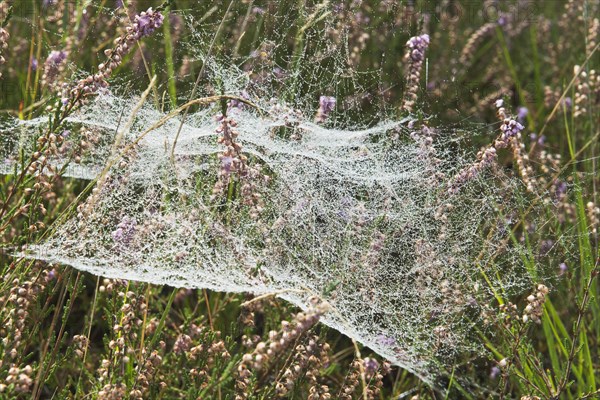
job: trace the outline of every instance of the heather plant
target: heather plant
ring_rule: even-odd
[[[221,2],[191,5],[184,2],[69,3],[59,0],[40,3],[0,2],[1,161],[0,234],[2,241],[0,392],[5,398],[307,398],[311,399],[458,398],[584,399],[598,397],[598,340],[600,333],[597,172],[599,101],[598,1],[463,1]]]

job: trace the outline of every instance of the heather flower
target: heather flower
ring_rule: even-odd
[[[235,158],[228,156],[221,157],[222,174],[227,175],[231,174],[231,169]]]
[[[497,367],[499,366],[493,366],[490,371],[490,373],[489,375],[491,379],[496,379],[500,374],[500,368]]]
[[[130,243],[135,235],[137,222],[136,220],[127,216],[124,216],[119,224],[118,224],[116,229],[112,233],[112,237],[115,242],[126,245]]]
[[[559,264],[559,270],[561,275],[567,272],[568,268],[567,264],[564,262],[563,262]]]
[[[570,110],[572,106],[573,102],[571,97],[565,97],[563,101],[563,106],[568,110]]]
[[[120,37],[115,40],[115,48],[105,50],[105,55],[109,58],[106,62],[99,65],[97,73],[79,81],[76,87],[71,90],[71,98],[79,98],[79,96],[95,93],[100,90],[108,87],[106,80],[112,73],[122,62],[123,57],[130,51],[136,41],[151,34],[162,25],[164,18],[162,14],[149,8],[148,10],[135,16],[132,24],[126,28],[126,34]]]
[[[506,23],[506,20],[499,21],[495,22],[489,22],[484,24],[475,31],[467,40],[461,52],[460,61],[464,68],[470,66],[473,61],[475,57],[476,52],[480,45],[487,37],[492,36],[495,32],[496,27],[501,23]]]
[[[541,318],[543,314],[543,306],[549,291],[548,287],[542,284],[538,284],[536,293],[526,297],[529,304],[525,307],[522,319],[524,323],[525,323],[531,320],[538,324],[541,323]]]
[[[250,206],[250,215],[255,219],[263,208],[263,203],[260,192],[259,194],[257,182],[261,181],[266,182],[270,179],[266,175],[262,174],[260,165],[253,166],[249,165],[247,156],[242,153],[242,145],[236,140],[239,134],[236,128],[237,124],[231,117],[219,116],[218,119],[220,124],[216,131],[220,136],[217,142],[225,146],[224,151],[218,154],[221,166],[219,173],[218,179],[213,188],[212,195],[213,201],[220,195],[224,194],[233,175],[240,181],[241,195],[245,205]]]
[[[42,77],[42,85],[48,87],[54,91],[59,91],[61,84],[59,78],[64,70],[68,55],[67,51],[57,50],[52,50],[44,62],[44,69]]]
[[[67,57],[67,53],[64,51],[59,51],[53,50],[49,55],[46,60],[46,64],[49,65],[56,67],[60,65]]]
[[[531,133],[529,136],[531,143],[536,142],[539,146],[543,146],[545,143],[546,139],[545,135],[538,136],[536,133]]]
[[[564,181],[556,180],[554,184],[554,196],[556,200],[560,201],[564,199],[567,193],[567,189],[568,189],[567,185]]]
[[[448,192],[455,195],[464,184],[476,178],[481,172],[494,164],[497,158],[496,147],[491,146],[478,153],[479,162],[478,162],[471,166],[464,169],[451,179]]]
[[[272,72],[273,72],[274,77],[281,80],[282,79],[286,77],[286,75],[285,71],[281,68],[276,66],[277,67],[274,67]]]
[[[424,60],[424,54],[430,42],[430,38],[428,34],[422,34],[424,35],[412,37],[407,43],[408,48],[411,50],[409,54],[413,61],[417,62]]]
[[[150,35],[163,24],[164,17],[161,13],[153,11],[151,7],[147,11],[135,16],[134,21],[134,26],[132,30],[137,39]],[[134,30],[137,23],[137,32]]]
[[[375,374],[379,368],[379,363],[374,359],[369,357],[365,357],[363,361],[363,366],[364,364],[365,371],[368,376],[371,376]]]
[[[524,121],[527,116],[529,112],[527,108],[522,106],[518,108],[517,113],[517,120],[520,122],[524,122]]]
[[[506,119],[501,127],[501,129],[506,135],[511,136],[515,136],[524,129],[523,125],[517,121],[513,119]]]
[[[232,99],[229,101],[228,108],[228,113],[240,110],[243,110],[244,106],[243,102],[237,99]],[[247,91],[243,90],[242,92],[241,90],[240,96],[242,99],[249,100],[250,96]]]
[[[543,146],[545,144],[546,136],[544,135],[542,135],[538,138],[537,143],[538,145]]]
[[[319,108],[315,117],[315,122],[320,123],[324,123],[327,118],[331,112],[335,109],[336,103],[336,98],[331,96],[320,96],[319,101]]]
[[[407,83],[403,103],[401,107],[402,111],[409,113],[413,111],[413,107],[417,99],[417,94],[422,67],[425,59],[425,52],[429,46],[430,40],[429,35],[423,33],[423,35],[412,37],[407,43],[407,51],[405,57],[405,61],[407,64]]]
[[[382,345],[384,346],[391,347],[396,345],[396,342],[394,338],[387,336],[383,334],[381,334],[377,336],[377,342]]]
[[[4,28],[0,27],[0,66],[4,64],[6,61],[2,54],[2,52],[8,48],[8,40],[10,36],[9,34]],[[1,71],[0,73],[0,79],[2,76]]]

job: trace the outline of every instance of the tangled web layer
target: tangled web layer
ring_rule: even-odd
[[[466,186],[457,194],[448,196],[447,181],[469,163],[444,144],[443,134],[433,143],[408,129],[403,121],[389,121],[361,131],[327,129],[280,107],[263,116],[249,108],[230,108],[230,117],[238,121],[238,141],[250,165],[259,166],[270,179],[255,184],[255,191],[263,200],[259,212],[245,202],[233,174],[225,193],[214,198],[213,189],[224,166],[218,155],[224,148],[218,141],[214,108],[188,114],[172,156],[171,149],[181,120],[175,118],[139,137],[164,116],[147,104],[138,112],[116,151],[115,143],[122,111],[135,109],[136,100],[103,95],[68,119],[71,125],[99,133],[95,145],[83,153],[79,166],[64,169],[64,174],[83,179],[97,178],[115,152],[122,155],[99,181],[93,193],[41,243],[29,249],[29,257],[67,265],[102,276],[191,288],[203,288],[231,292],[274,293],[305,309],[314,295],[331,306],[322,321],[433,384],[445,365],[476,349],[467,338],[480,313],[480,306],[493,298],[481,274],[481,268],[497,268],[475,260],[483,252],[493,252],[494,242],[502,232],[489,226],[495,219],[495,205],[505,201],[496,185],[482,177]],[[506,280],[497,284],[508,290],[526,279],[507,271],[485,271]],[[19,125],[23,136],[34,134],[45,121],[37,120]],[[62,146],[75,146],[79,138],[72,132]],[[52,162],[64,168],[66,160],[58,158]],[[510,182],[504,181],[502,191],[510,193]]]

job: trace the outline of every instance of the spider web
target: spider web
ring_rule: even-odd
[[[95,189],[72,213],[66,214],[42,242],[29,247],[26,256],[69,266],[98,275],[180,287],[260,294],[274,293],[306,310],[315,295],[330,306],[322,321],[435,386],[447,367],[469,355],[483,351],[472,339],[473,326],[480,326],[483,307],[494,302],[494,289],[509,294],[529,285],[528,275],[502,243],[508,232],[499,222],[499,211],[518,207],[519,182],[495,170],[481,175],[450,196],[448,181],[474,160],[464,154],[452,131],[424,127],[412,118],[395,119],[385,105],[376,112],[376,121],[353,121],[364,103],[354,98],[340,106],[324,125],[313,123],[315,93],[329,79],[332,95],[364,90],[365,78],[348,72],[347,49],[323,40],[330,17],[322,29],[307,33],[312,56],[324,62],[310,71],[303,67],[281,78],[277,62],[264,68],[255,63],[251,72],[208,54],[209,40],[204,33],[210,29],[183,14],[183,19],[191,29],[190,48],[205,65],[205,82],[198,96],[219,92],[248,99],[255,107],[228,99],[228,117],[237,122],[238,142],[249,166],[257,168],[270,179],[252,181],[253,194],[262,199],[258,212],[256,204],[249,205],[240,189],[244,179],[231,174],[225,193],[212,192],[224,168],[219,156],[224,150],[215,131],[223,122],[214,119],[223,109],[221,100],[192,110],[185,118],[158,110],[151,96],[138,108],[140,97],[122,94],[114,81],[112,91],[99,96],[67,118],[62,153],[49,161],[70,177],[97,180]],[[2,136],[6,161],[0,168],[3,174],[20,170],[19,154],[28,154],[47,125],[45,117],[23,122],[3,122],[2,130],[14,133]],[[285,86],[299,84],[303,96],[292,98],[285,94]],[[277,47],[265,39],[261,51],[277,53]],[[487,262],[501,248],[504,258]],[[79,146],[83,138],[94,145],[85,148]],[[248,79],[259,70],[264,79]],[[73,153],[79,154],[78,164],[73,162]],[[181,131],[174,147],[175,136],[181,125]]]

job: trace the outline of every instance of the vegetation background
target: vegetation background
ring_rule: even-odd
[[[221,85],[204,69],[205,59],[235,65],[247,73],[249,81],[306,112],[323,112],[323,95],[336,97],[334,109],[326,112],[327,123],[338,126],[368,126],[393,115],[399,118],[409,114],[428,124],[454,130],[466,148],[474,152],[494,141],[500,131],[496,101],[502,99],[507,112],[525,126],[519,150],[499,153],[499,164],[533,186],[544,189],[541,225],[529,226],[526,215],[515,215],[514,241],[526,244],[521,261],[532,270],[547,271],[541,281],[532,281],[530,292],[489,305],[488,328],[479,336],[487,357],[458,360],[435,389],[318,322],[318,310],[301,311],[272,296],[248,304],[252,294],[230,294],[104,279],[63,266],[25,260],[13,256],[24,245],[35,242],[86,186],[87,181],[65,178],[58,173],[45,180],[33,173],[0,175],[0,304],[0,398],[132,398],[266,399],[275,398],[445,398],[600,399],[600,300],[597,286],[599,210],[598,171],[600,103],[599,0],[435,1],[326,1],[292,0],[270,1],[117,1],[0,1],[0,142],[14,134],[8,127],[10,118],[26,120],[42,116],[53,118],[54,104],[87,74],[104,73],[100,65],[132,24],[149,18],[141,12],[151,7],[165,16],[160,26],[137,37],[107,75],[114,90],[142,92],[156,74],[157,88],[152,95],[158,109],[171,110],[184,103],[190,90],[204,96],[221,94]],[[430,42],[417,82],[411,80],[406,43],[411,37],[428,33]],[[322,57],[328,42],[343,48],[344,75]],[[294,332],[270,360],[256,358],[270,339],[282,337],[285,332]],[[40,150],[56,139],[60,118],[49,132],[40,132]],[[21,154],[22,166],[34,165],[40,154]],[[415,107],[406,108],[406,97],[412,91],[418,95]],[[93,145],[93,138],[81,137],[82,152]]]

